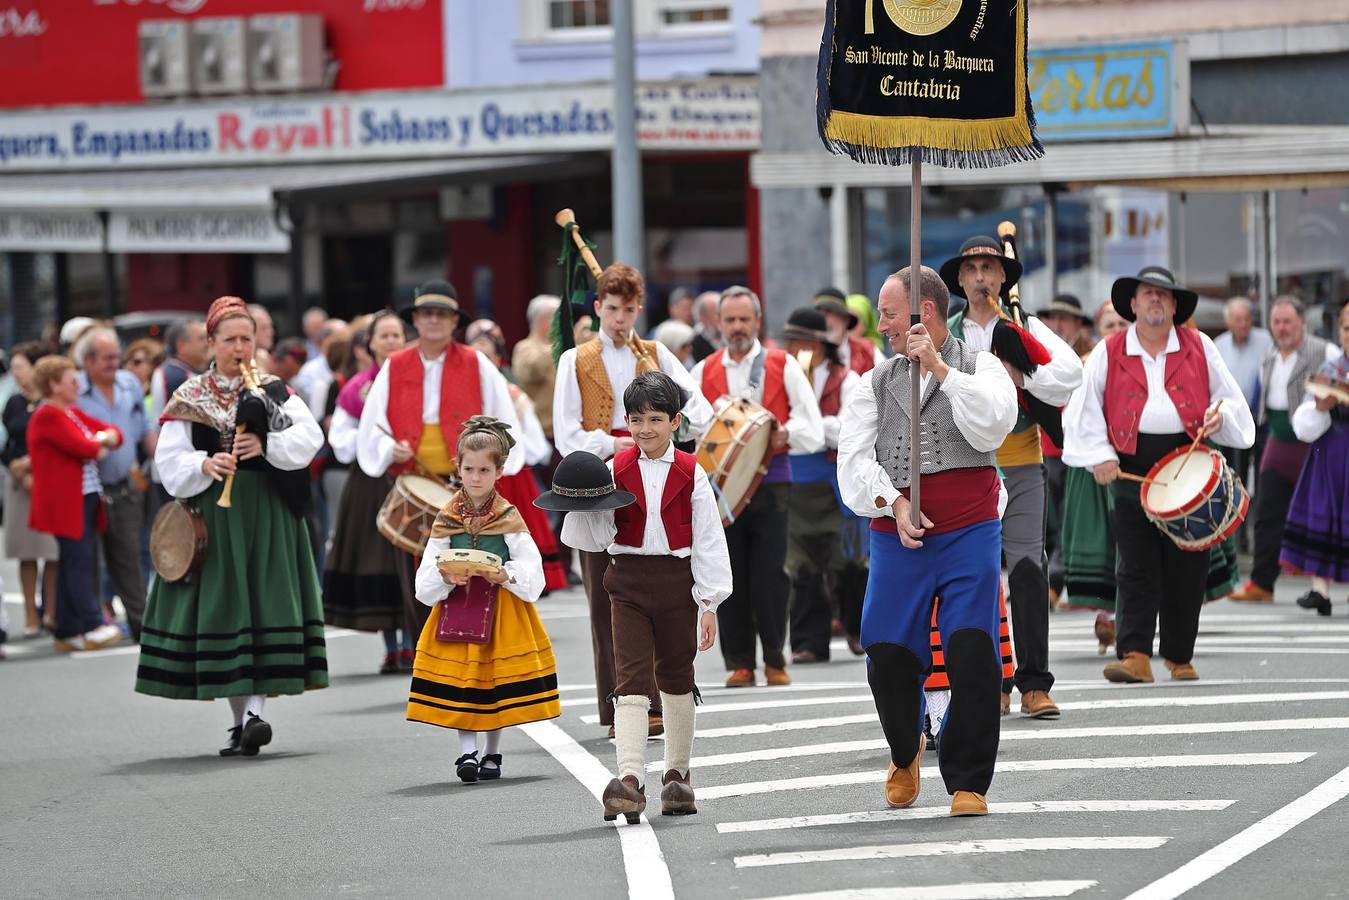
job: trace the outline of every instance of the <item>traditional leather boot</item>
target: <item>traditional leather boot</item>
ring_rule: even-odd
[[[913,759],[905,768],[901,769],[890,763],[885,784],[885,794],[887,805],[892,808],[908,808],[917,800],[920,789],[920,765],[926,743],[925,738],[920,737],[918,750]]]
[[[754,670],[747,668],[740,668],[733,671],[726,680],[725,687],[730,688],[755,686],[756,683]]]
[[[610,781],[602,795],[604,814],[604,821],[614,821],[619,814],[623,814],[628,824],[633,825],[638,824],[646,806],[646,799],[643,785],[639,785],[636,776],[628,775],[621,779],[615,778]]]
[[[1037,719],[1057,719],[1060,715],[1060,710],[1054,702],[1047,691],[1032,690],[1022,694],[1020,711],[1023,715]]]
[[[1262,603],[1272,603],[1274,597],[1273,592],[1258,585],[1249,580],[1241,589],[1232,592],[1228,595],[1228,599],[1239,602]]]
[[[984,795],[969,791],[956,791],[952,799],[950,815],[954,817],[973,816],[988,816],[988,806]]]
[[[785,686],[790,685],[792,681],[785,668],[765,665],[766,684],[770,686]]]
[[[1168,660],[1164,660],[1166,668],[1170,671],[1172,680],[1179,681],[1186,681],[1199,680],[1199,676],[1193,664],[1189,662],[1179,663]]]
[[[1107,664],[1104,668],[1103,673],[1106,680],[1117,683],[1150,683],[1154,681],[1149,658],[1146,654],[1135,651],[1126,652],[1124,659]]]
[[[682,775],[676,770],[672,769],[666,772],[662,780],[663,787],[661,795],[662,816],[675,816],[696,814],[697,810],[694,800],[694,793],[688,773]]]

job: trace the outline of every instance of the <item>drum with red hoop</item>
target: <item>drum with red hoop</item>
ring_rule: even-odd
[[[1200,445],[1192,452],[1187,445],[1167,454],[1154,465],[1147,475],[1149,482],[1141,486],[1141,501],[1146,516],[1182,550],[1200,551],[1212,548],[1234,533],[1246,517],[1249,507],[1249,494],[1219,451]]]

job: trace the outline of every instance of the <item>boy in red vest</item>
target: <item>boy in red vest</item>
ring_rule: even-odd
[[[732,581],[726,538],[710,486],[694,455],[676,450],[671,439],[679,425],[688,394],[662,371],[639,374],[623,392],[626,419],[635,445],[619,451],[609,463],[617,489],[632,496],[636,502],[622,508],[570,513],[563,524],[562,541],[572,547],[592,553],[607,552],[611,558],[602,580],[610,597],[616,675],[614,723],[618,776],[609,783],[602,796],[606,821],[624,813],[629,823],[636,823],[646,806],[644,754],[653,677],[664,711],[665,748],[662,815],[696,814],[689,769],[694,730],[695,687],[693,666],[696,652],[711,648],[717,632],[716,607],[731,593]],[[578,490],[560,485],[561,465],[552,494],[597,497],[608,485]]]

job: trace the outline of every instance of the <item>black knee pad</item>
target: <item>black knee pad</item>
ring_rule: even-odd
[[[996,644],[992,636],[981,629],[968,627],[959,629],[946,639],[944,650],[945,665],[953,690],[961,688],[978,690],[983,689],[994,695],[1002,690],[1001,663]]]
[[[1048,582],[1044,565],[1027,558],[1020,559],[1008,574],[1009,593],[1019,600],[1038,597],[1048,603]]]
[[[926,677],[930,668],[922,665],[914,652],[907,647],[898,644],[886,642],[879,642],[866,647],[868,662],[868,679],[874,684],[876,679],[881,678],[890,683],[903,683],[916,682]]]

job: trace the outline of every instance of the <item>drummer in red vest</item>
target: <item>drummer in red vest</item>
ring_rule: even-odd
[[[1106,680],[1121,683],[1153,682],[1150,659],[1160,620],[1159,651],[1174,681],[1198,679],[1192,659],[1209,566],[1209,551],[1183,551],[1151,522],[1143,510],[1138,482],[1119,479],[1121,472],[1144,477],[1167,453],[1191,443],[1202,428],[1215,443],[1240,449],[1253,445],[1256,427],[1243,393],[1209,337],[1194,329],[1180,327],[1195,313],[1197,294],[1178,285],[1170,271],[1150,265],[1135,278],[1119,278],[1112,287],[1112,306],[1132,326],[1098,343],[1085,363],[1083,386],[1074,393],[1063,419],[1065,426],[1064,464],[1091,469],[1098,484],[1115,484],[1114,532],[1118,547],[1117,659],[1103,669]]]
[[[827,287],[818,291],[814,299],[814,308],[825,316],[828,340],[836,346],[838,362],[860,376],[886,361],[886,356],[874,341],[853,336],[850,332],[859,323],[859,316],[848,306],[846,297],[840,289]]]
[[[838,360],[837,347],[829,338],[824,314],[817,308],[805,307],[793,310],[782,333],[787,352],[798,360],[810,377],[821,413],[826,449],[811,453],[789,453],[792,473],[786,566],[792,585],[790,608],[790,640],[793,664],[829,661],[832,621],[840,621],[854,641],[859,636],[865,580],[849,582],[843,572],[844,564],[840,535],[843,525],[836,470],[840,410],[850,402],[861,377]]]
[[[554,447],[563,457],[582,450],[606,460],[636,445],[627,424],[624,393],[637,375],[658,370],[669,376],[690,396],[681,413],[689,434],[697,436],[710,425],[711,411],[681,362],[660,342],[641,340],[633,329],[645,303],[645,279],[635,267],[616,261],[605,268],[597,280],[593,312],[599,323],[598,338],[565,350],[558,359],[553,408]],[[580,564],[590,615],[599,721],[614,736],[614,708],[612,699],[617,677],[611,624],[611,600],[603,584],[611,562],[608,553],[580,551]],[[649,734],[653,736],[663,733],[660,694],[653,689],[650,695]]]
[[[747,398],[768,410],[778,424],[772,435],[768,470],[747,506],[726,530],[735,589],[720,611],[722,655],[729,672],[726,687],[755,686],[756,634],[761,644],[768,685],[790,685],[784,652],[787,627],[789,580],[783,564],[787,551],[791,467],[788,452],[814,453],[824,449],[824,434],[820,411],[811,382],[796,359],[780,349],[765,348],[758,339],[762,324],[762,307],[758,296],[747,287],[733,286],[723,291],[717,308],[724,347],[697,364],[691,374],[707,401],[713,404],[724,395]]]
[[[464,423],[475,415],[487,415],[503,421],[518,435],[519,426],[506,380],[485,355],[452,339],[460,315],[455,288],[444,280],[432,280],[418,287],[414,302],[399,313],[418,330],[417,343],[391,354],[370,387],[358,426],[357,460],[367,476],[400,475],[417,467],[442,478],[454,472],[454,450]],[[504,463],[506,476],[520,471],[524,462],[523,442],[517,440]],[[412,584],[405,588],[419,624],[429,616],[429,608],[412,600]]]

